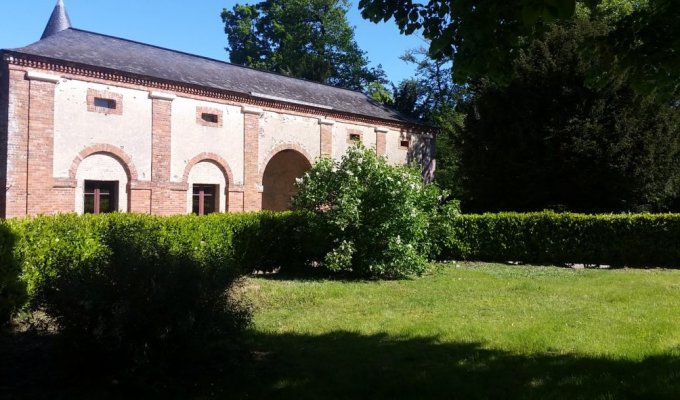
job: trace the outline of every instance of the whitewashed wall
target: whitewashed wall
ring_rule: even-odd
[[[400,131],[390,130],[386,135],[386,155],[389,163],[396,165],[405,164],[407,163],[407,158],[408,150],[400,147],[401,135]],[[417,140],[414,134],[411,138],[412,143]],[[404,135],[405,139],[409,136]]]
[[[283,114],[266,111],[260,118],[260,134],[259,159],[258,164],[261,172],[265,169],[267,165],[263,165],[267,157],[271,155],[272,151],[281,145],[295,144],[304,149],[311,158],[309,161],[313,163],[320,154],[320,126],[318,122],[318,118],[310,118],[292,115]]]
[[[196,156],[204,152],[215,153],[225,160],[232,172],[235,185],[243,185],[243,125],[244,119],[240,107],[231,106],[178,97],[173,101],[172,108],[171,170],[171,181],[180,182],[188,162]],[[206,107],[222,111],[222,127],[217,127],[204,126],[196,122],[196,107]]]
[[[64,80],[56,86],[55,97],[54,138],[54,158],[53,173],[55,177],[67,178],[73,161],[80,151],[94,144],[108,144],[118,147],[130,157],[138,173],[138,179],[144,181],[151,180],[151,152],[152,104],[148,92],[73,80]],[[122,95],[123,115],[108,114],[87,111],[87,94],[88,88],[115,93]]]

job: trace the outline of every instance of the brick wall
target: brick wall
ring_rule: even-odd
[[[172,180],[172,130],[173,96],[152,92],[144,107],[135,107],[146,119],[151,113],[151,123],[133,133],[146,142],[146,148],[130,143],[115,143],[115,135],[100,135],[93,144],[75,140],[71,149],[55,148],[54,130],[55,122],[55,88],[63,89],[68,83],[51,72],[40,71],[28,76],[29,68],[3,64],[5,71],[1,76],[0,111],[0,180],[7,188],[0,196],[0,216],[12,217],[43,213],[72,212],[77,202],[77,187],[76,171],[70,171],[70,177],[57,173],[55,154],[66,154],[73,151],[74,164],[94,153],[83,154],[83,147],[98,148],[97,152],[110,155],[126,167],[129,174],[126,209],[132,212],[166,215],[187,213],[188,188],[187,178]],[[267,161],[281,149],[295,149],[311,161],[318,154],[337,157],[345,151],[348,132],[357,132],[364,141],[373,142],[379,155],[391,151],[392,141],[386,139],[386,130],[373,126],[351,124],[318,118],[319,127],[317,131],[316,121],[308,116],[289,117],[285,112],[268,111],[284,130],[272,130],[262,109],[243,105],[241,109],[243,125],[231,130],[237,139],[239,156],[243,146],[243,170],[234,176],[230,173],[224,191],[229,211],[254,211],[262,208],[262,174],[267,165]],[[220,108],[192,108],[193,125],[203,126],[198,119],[202,112],[213,112],[219,116],[218,126],[226,116]],[[83,112],[112,112],[108,110],[91,109],[94,97],[109,98],[110,92],[88,90],[87,107],[83,104]],[[304,145],[311,149],[310,154],[305,153],[301,138],[294,136],[300,126],[306,127]],[[140,163],[140,157],[150,170],[137,176],[134,163]],[[117,104],[116,113],[122,115],[125,98],[119,95],[114,98]],[[144,156],[127,156],[141,149]],[[116,124],[117,120],[109,119],[101,124]],[[81,127],[78,131],[82,137],[86,129]],[[68,133],[67,124],[59,130]],[[72,112],[75,119],[77,115],[77,107]],[[83,78],[82,83],[86,86],[88,78]],[[223,160],[222,164],[228,169],[229,165]],[[67,96],[60,101],[69,101]]]
[[[262,202],[261,181],[260,183],[258,162],[259,154],[259,122],[262,111],[258,109],[254,109],[243,107],[244,121],[244,190],[243,197],[244,211],[255,211],[261,209]]]
[[[28,139],[27,214],[31,215],[52,213],[65,210],[60,210],[54,202],[56,198],[52,190],[53,150],[54,104],[55,83],[36,80],[30,80],[29,103],[29,113],[28,122],[29,126]]]
[[[25,79],[25,70],[9,69],[8,107],[7,150],[8,155],[7,160],[6,207],[6,217],[15,217],[27,215],[27,162],[28,138],[29,81]]]
[[[385,130],[376,129],[376,151],[377,155],[382,156],[386,154],[386,139],[387,131]]]
[[[158,215],[172,215],[185,213],[186,185],[174,185],[170,183],[171,143],[171,124],[172,100],[159,98],[154,98],[152,106],[152,170],[151,175],[152,179],[151,202],[151,213]],[[144,208],[146,199],[136,197],[131,204],[131,209]],[[135,203],[139,199],[141,203]]]
[[[8,121],[7,117],[8,111],[9,70],[8,65],[4,62],[0,61],[0,218],[5,218],[5,206],[7,182],[7,127]]]
[[[333,153],[332,142],[333,126],[334,122],[327,120],[319,120],[320,128],[320,152],[322,156],[332,157]]]

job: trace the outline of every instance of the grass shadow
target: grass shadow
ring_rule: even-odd
[[[217,358],[178,369],[179,373],[157,381],[130,380],[118,383],[111,377],[94,376],[90,374],[73,375],[73,371],[58,371],[59,363],[47,353],[35,350],[23,353],[18,371],[3,354],[0,375],[4,378],[26,375],[21,382],[0,382],[0,388],[7,398],[184,398],[259,399],[587,399],[680,399],[680,356],[656,356],[637,361],[555,354],[520,355],[503,351],[486,349],[479,343],[442,343],[436,337],[402,338],[379,334],[367,336],[349,332],[335,332],[322,335],[276,334],[251,332],[250,356],[237,360]]]
[[[640,361],[634,361],[552,354],[521,355],[483,348],[480,343],[442,343],[435,337],[413,338],[395,338],[383,334],[364,336],[349,332],[335,332],[320,336],[289,334],[274,335],[255,333],[253,339],[259,349],[251,370],[243,397],[257,398],[334,399],[382,398],[389,399],[447,398],[474,399],[544,399],[548,398],[569,399],[604,399],[623,398],[680,399],[680,358],[668,356],[651,357]]]

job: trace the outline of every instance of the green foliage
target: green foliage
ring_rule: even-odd
[[[249,321],[249,310],[227,294],[243,275],[256,269],[291,268],[312,259],[317,241],[309,231],[313,218],[301,213],[263,213],[217,214],[204,217],[190,216],[160,217],[130,214],[114,214],[98,216],[63,215],[11,221],[11,228],[16,237],[13,256],[22,264],[22,279],[26,284],[33,309],[41,309],[54,319],[70,342],[82,349],[104,353],[124,365],[133,366],[166,361],[198,351],[214,341],[236,338]]]
[[[484,2],[477,0],[431,0],[423,3],[398,0],[360,0],[359,5],[363,17],[374,22],[386,21],[392,18],[405,35],[420,31],[430,42],[429,54],[450,57],[455,61],[454,79],[459,83],[468,83],[484,78],[500,84],[507,83],[512,76],[512,64],[520,48],[542,34],[552,21],[568,20],[573,17],[593,16],[607,21],[612,27],[607,34],[588,43],[587,57],[598,57],[605,67],[591,70],[591,78],[603,85],[613,80],[627,79],[639,93],[653,94],[666,101],[677,103],[680,92],[680,53],[677,39],[680,35],[680,8],[675,0],[587,0],[578,2],[574,0],[512,0]]]
[[[376,81],[384,83],[384,73],[381,68],[369,69],[366,55],[358,46],[354,38],[354,28],[348,23],[346,15],[350,3],[346,0],[265,0],[253,5],[235,5],[231,11],[224,9],[222,15],[229,44],[228,49],[231,62],[313,81],[356,90],[365,89],[370,82]]]
[[[299,182],[299,191],[293,200],[294,208],[314,212],[319,218],[319,222],[330,235],[333,247],[326,255],[324,260],[326,267],[333,271],[341,271],[364,277],[395,278],[424,272],[427,266],[427,257],[431,248],[430,217],[436,210],[440,194],[435,186],[424,184],[418,171],[406,167],[389,165],[385,159],[376,155],[374,151],[358,145],[349,149],[339,164],[328,158],[321,158]]]
[[[392,106],[394,103],[394,99],[392,94],[385,85],[379,82],[375,81],[370,83],[367,88],[366,93],[369,97],[385,105]]]
[[[405,114],[410,115],[430,124],[437,124],[436,116],[441,110],[453,107],[464,91],[464,87],[455,83],[452,74],[452,62],[450,58],[439,55],[434,55],[421,47],[405,52],[400,58],[407,63],[415,65],[416,69],[414,78],[403,80],[394,90],[395,96],[396,108]],[[400,99],[403,104],[399,107]]]
[[[598,57],[600,65],[591,72],[591,83],[599,87],[609,84],[612,80],[626,79],[637,92],[655,96],[664,101],[677,105],[680,100],[680,44],[680,8],[676,0],[609,0],[599,2],[593,14],[609,22],[611,28],[606,34],[591,41],[585,46],[589,57]]]
[[[23,305],[27,297],[24,283],[20,279],[21,267],[14,257],[15,236],[11,229],[5,221],[0,220],[0,326],[4,325],[17,310]]]
[[[403,34],[421,33],[430,43],[429,53],[433,55],[441,55],[454,59],[456,66],[454,76],[459,83],[464,83],[471,79],[490,75],[500,81],[505,80],[515,53],[511,50],[519,48],[522,37],[529,36],[541,31],[544,22],[553,20],[570,18],[574,13],[576,0],[512,0],[485,2],[474,0],[431,0],[425,3],[397,0],[360,0],[359,5],[363,17],[373,22],[386,21],[393,18]]]
[[[639,214],[593,215],[566,213],[540,212],[531,213],[467,214],[453,219],[453,231],[439,256],[444,259],[463,259],[485,261],[516,261],[528,263],[551,264],[574,263],[636,267],[680,267],[680,248],[676,245],[680,234],[680,214]]]
[[[215,224],[204,223],[197,217],[163,218],[129,214],[97,216],[69,216],[41,217],[21,222],[21,239],[17,251],[24,264],[24,279],[28,282],[34,308],[42,309],[55,320],[70,343],[82,350],[100,352],[125,366],[137,366],[180,357],[200,349],[212,340],[239,332],[248,322],[248,310],[231,301],[226,293],[243,273],[232,261],[231,232]]]
[[[674,203],[680,194],[680,109],[637,94],[626,81],[618,80],[598,88],[588,86],[589,73],[598,65],[597,59],[584,57],[579,50],[582,45],[607,31],[606,23],[581,20],[572,23],[552,26],[542,38],[534,41],[520,53],[514,67],[514,77],[506,87],[486,82],[477,86],[473,95],[461,109],[466,113],[464,128],[448,145],[460,154],[460,172],[463,188],[463,210],[476,212],[499,211],[539,211],[547,208],[580,212],[657,211],[677,210],[678,205]]]

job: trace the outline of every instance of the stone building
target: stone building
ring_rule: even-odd
[[[359,93],[261,71],[141,43],[72,28],[63,3],[59,0],[40,40],[23,48],[0,51],[0,182],[6,189],[0,193],[0,217],[8,217],[66,212],[95,213],[111,211],[168,214],[246,211],[264,209],[279,210],[287,208],[295,178],[303,175],[317,157],[328,156],[338,159],[358,140],[396,164],[420,161],[426,179],[431,179],[434,167],[432,135],[424,127]]]

